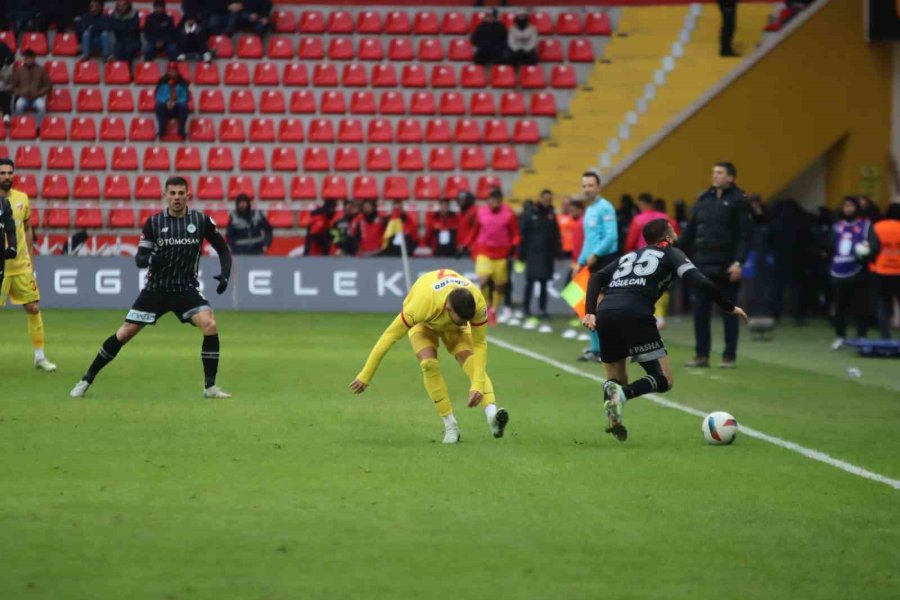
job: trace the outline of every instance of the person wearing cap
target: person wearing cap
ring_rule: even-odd
[[[183,140],[186,136],[186,123],[189,111],[188,106],[189,102],[188,85],[178,71],[178,64],[170,61],[166,73],[157,85],[155,94],[156,106],[156,113],[158,124],[158,135],[161,139],[165,135],[168,120],[175,117],[178,122],[178,134]]]
[[[266,253],[272,243],[273,237],[273,230],[262,211],[252,209],[250,197],[246,194],[238,194],[235,203],[235,209],[229,216],[226,235],[228,245],[233,255],[261,255]]]
[[[144,27],[144,60],[149,62],[155,59],[161,51],[170,59],[175,59],[177,55],[176,36],[176,29],[174,19],[166,11],[165,0],[155,0],[153,4],[153,12],[147,16]]]

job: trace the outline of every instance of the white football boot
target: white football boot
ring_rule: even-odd
[[[442,441],[443,444],[454,444],[460,442],[460,431],[458,426],[459,425],[456,424],[445,427],[444,434]]]
[[[57,369],[57,365],[51,362],[45,358],[40,358],[42,359],[35,360],[34,365],[36,369],[41,370],[45,372],[55,372]]]
[[[80,380],[74,387],[70,392],[70,397],[77,398],[84,397],[91,384],[84,380]]]
[[[230,398],[233,396],[225,392],[217,385],[212,386],[204,389],[204,398],[213,399],[225,399]]]

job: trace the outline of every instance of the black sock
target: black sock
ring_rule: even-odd
[[[205,383],[205,387],[208,388],[215,385],[216,378],[219,360],[219,354],[220,344],[218,334],[204,336],[202,345],[201,356],[204,369]]]
[[[118,340],[115,334],[104,341],[96,357],[83,378],[83,380],[93,384],[94,379],[101,369],[103,368],[116,357],[123,344]]]
[[[629,399],[656,391],[658,388],[657,383],[653,376],[649,375],[646,375],[630,384],[623,385],[626,399]]]

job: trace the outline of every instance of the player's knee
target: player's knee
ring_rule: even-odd
[[[214,317],[210,316],[210,317],[204,324],[201,329],[205,335],[217,335],[217,323]]]
[[[116,333],[116,338],[124,345],[134,337],[140,330],[142,326],[130,323],[124,323]]]
[[[440,369],[438,361],[436,358],[427,358],[420,361],[420,367],[424,375],[427,377],[440,375]]]
[[[464,365],[467,359],[474,354],[470,351],[462,351],[454,355],[459,365]]]
[[[38,303],[34,302],[34,303],[25,304],[24,309],[27,314],[35,315],[39,313],[40,311]]]

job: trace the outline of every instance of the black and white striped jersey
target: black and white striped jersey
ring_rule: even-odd
[[[143,227],[139,248],[151,251],[150,264],[145,287],[149,290],[168,291],[184,291],[198,288],[198,270],[203,241],[207,240],[215,246],[224,245],[224,241],[219,233],[215,224],[210,217],[199,211],[188,209],[184,216],[174,218],[165,210],[148,218]]]

